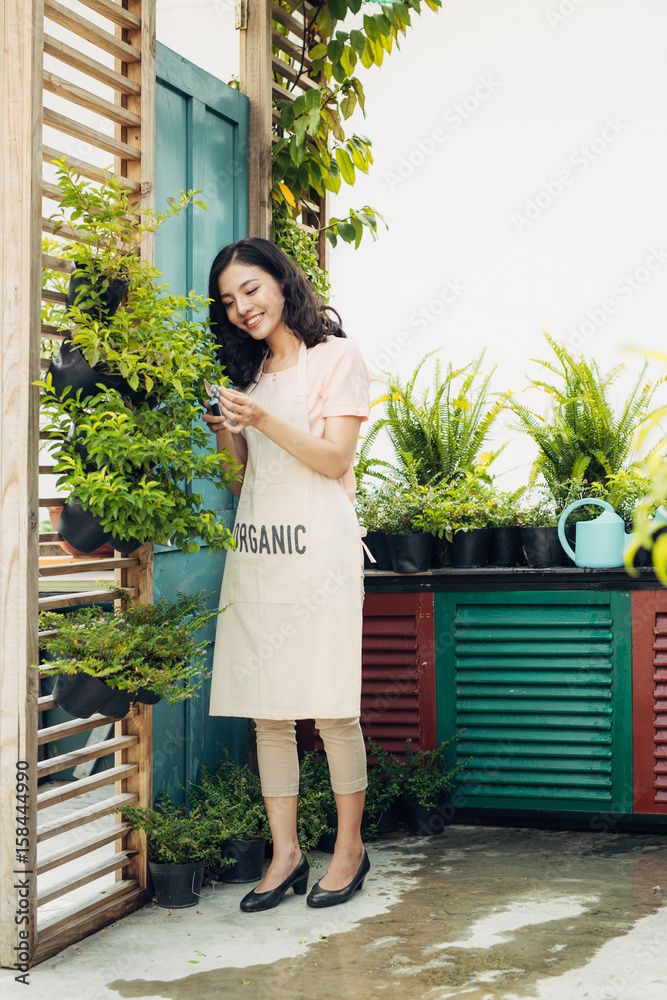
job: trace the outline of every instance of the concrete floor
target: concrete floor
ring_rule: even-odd
[[[148,1000],[235,1000],[242,997],[276,1000],[445,1000],[664,1000],[667,995],[667,840],[659,835],[611,834],[454,826],[433,839],[396,835],[369,845],[372,868],[362,891],[345,905],[319,912],[306,907],[304,897],[288,894],[278,908],[259,914],[242,914],[237,903],[250,886],[205,885],[198,907],[171,911],[150,904],[30,970],[30,992],[19,994],[11,972],[0,973],[1,996],[27,996],[32,1000],[99,1000],[129,998]],[[321,873],[311,871],[311,885]]]

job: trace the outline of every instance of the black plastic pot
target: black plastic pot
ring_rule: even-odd
[[[393,832],[397,829],[401,816],[400,801],[396,800],[379,813],[374,819],[376,832],[379,835]],[[362,820],[362,826],[367,825],[370,819],[365,810]]]
[[[388,536],[383,532],[375,531],[373,532],[368,532],[363,541],[376,559],[376,564],[372,563],[364,551],[364,567],[380,570],[392,570],[392,563],[387,540]]]
[[[100,304],[84,308],[81,308],[81,312],[101,321],[113,317],[129,287],[129,281],[115,281],[111,280],[105,291],[96,291]],[[81,289],[90,287],[90,274],[76,269],[81,267],[75,262],[75,269],[70,278],[67,296],[67,306],[69,307],[75,304],[77,295]]]
[[[114,535],[110,535],[108,538],[108,542],[113,548],[121,553],[121,555],[126,556],[131,554],[145,543],[133,538],[127,539],[121,539]]]
[[[75,497],[71,497],[64,505],[56,526],[56,530],[67,543],[83,553],[92,554],[110,539],[110,533],[101,527],[101,519],[89,510],[85,510]]]
[[[165,864],[149,861],[148,863],[156,893],[157,905],[167,908],[183,908],[195,905],[199,901],[205,865],[204,861],[200,861],[181,864]]]
[[[124,378],[112,375],[90,366],[79,349],[72,346],[71,340],[64,340],[58,352],[51,360],[48,371],[51,376],[53,393],[60,399],[69,394],[75,395],[81,389],[80,399],[84,401],[97,395],[102,391],[99,387],[100,383],[105,389],[114,389],[135,404],[145,401],[146,393],[141,390],[133,390]]]
[[[440,834],[444,831],[444,827],[451,822],[454,810],[447,802],[447,794],[442,792],[430,806],[423,806],[417,800],[407,796],[403,796],[404,813],[409,832],[414,835],[421,836],[431,836]]]
[[[145,688],[140,688],[138,692],[133,696],[133,700],[138,703],[148,705],[152,705],[156,704],[161,700],[161,696],[157,695],[153,692]]]
[[[478,567],[487,565],[492,531],[491,527],[455,531],[450,550],[452,566],[456,568]]]
[[[520,530],[522,547],[527,567],[542,568],[569,565],[573,564],[561,545],[558,535],[558,529],[554,526],[540,526],[534,527],[522,526]]]
[[[516,526],[501,526],[493,528],[491,538],[488,561],[489,565],[499,567],[512,567],[525,565],[525,559],[521,542],[520,529]]]
[[[432,542],[432,536],[429,532],[420,534],[400,534],[387,536],[393,571],[397,573],[407,574],[424,572],[428,570],[430,565]]]
[[[88,718],[97,712],[117,719],[123,718],[129,711],[132,693],[112,689],[101,680],[84,673],[75,674],[61,674],[57,676],[52,694],[55,703],[66,712],[76,718]]]
[[[263,865],[266,840],[260,837],[247,840],[231,840],[226,842],[223,847],[223,857],[236,859],[236,864],[226,869],[222,875],[222,881],[235,884],[260,881],[263,873]]]

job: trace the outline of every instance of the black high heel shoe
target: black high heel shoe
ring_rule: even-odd
[[[303,852],[298,864],[287,878],[277,888],[261,893],[257,893],[252,889],[240,902],[240,908],[245,912],[255,912],[265,910],[277,906],[289,888],[292,886],[296,895],[305,895],[308,887],[309,865]]]
[[[308,906],[319,908],[332,906],[345,902],[351,898],[355,891],[362,889],[365,878],[371,867],[366,850],[364,856],[354,877],[348,885],[339,890],[327,890],[320,887],[319,881],[315,884],[308,895],[306,902]]]

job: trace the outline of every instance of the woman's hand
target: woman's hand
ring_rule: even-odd
[[[221,418],[210,413],[204,414],[203,419],[215,434],[225,430],[237,435],[244,428],[248,426],[254,426],[265,416],[267,411],[250,397],[237,390],[220,386],[218,390],[218,401],[222,414]]]

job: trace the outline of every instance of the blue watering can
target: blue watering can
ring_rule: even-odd
[[[595,498],[583,498],[572,503],[562,512],[558,524],[559,541],[577,567],[598,568],[621,567],[624,562],[624,550],[627,539],[624,520],[615,513],[610,504],[606,501]],[[603,513],[594,520],[576,523],[574,551],[565,537],[565,523],[569,515],[575,508],[593,504],[603,507]]]
[[[562,512],[558,524],[558,533],[561,544],[576,566],[590,568],[608,568],[624,566],[624,552],[626,545],[632,542],[634,535],[626,534],[624,521],[613,509],[607,501],[595,498],[583,498],[572,503]],[[576,523],[574,551],[565,537],[565,523],[570,513],[577,507],[597,504],[603,508],[603,513],[593,520]],[[654,523],[667,524],[667,511],[661,506],[656,513]]]

